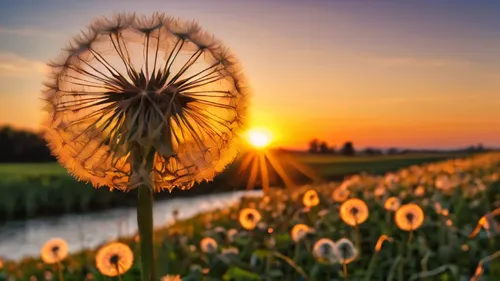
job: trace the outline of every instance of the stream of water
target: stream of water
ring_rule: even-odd
[[[135,208],[121,208],[85,214],[71,214],[55,217],[50,217],[10,222],[0,228],[0,257],[11,260],[17,260],[29,256],[38,256],[42,245],[49,239],[57,237],[67,240],[69,252],[75,252],[85,248],[94,248],[104,242],[112,240],[124,235],[134,235],[137,231],[136,212]],[[262,195],[261,191],[240,191],[238,192],[206,195],[188,198],[177,198],[155,202],[153,213],[155,227],[161,227],[172,221],[172,213],[175,208],[179,211],[178,218],[188,218],[200,213],[229,206],[237,202],[243,195],[257,196]]]

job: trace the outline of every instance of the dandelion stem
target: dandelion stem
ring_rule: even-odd
[[[59,281],[64,281],[63,275],[62,272],[62,267],[59,261],[55,264],[57,264],[58,275],[59,277]]]
[[[118,273],[118,280],[121,281],[122,281],[122,280],[119,267],[118,263],[117,262],[115,265],[117,273]]]
[[[358,224],[356,224],[355,227],[355,244],[358,251],[358,255],[361,255],[361,245],[360,236],[360,232]]]
[[[348,277],[347,264],[345,261],[343,264],[343,266],[344,280],[348,280]]]
[[[140,239],[140,247],[141,251],[140,255],[141,261],[141,281],[155,281],[153,242],[153,218],[152,214],[153,198],[152,191],[147,185],[141,185],[138,189],[138,199],[137,216]]]

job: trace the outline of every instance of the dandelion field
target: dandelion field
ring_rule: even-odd
[[[460,159],[409,167],[381,176],[362,174],[353,176],[341,182],[317,183],[292,189],[273,188],[263,197],[246,197],[238,204],[229,208],[199,215],[190,219],[176,222],[154,232],[155,266],[159,276],[168,276],[161,280],[232,280],[236,281],[259,280],[350,280],[354,281],[371,280],[403,281],[422,280],[432,281],[473,280],[493,281],[500,280],[500,229],[498,222],[500,211],[500,153],[488,153]],[[60,259],[48,265],[36,257],[16,262],[3,261],[0,280],[115,280],[131,281],[140,279],[139,247],[140,236],[109,241],[108,248],[89,250],[67,256],[61,252]],[[107,261],[109,257],[110,251],[124,268],[113,268]],[[126,245],[125,250],[116,245],[117,241]]]

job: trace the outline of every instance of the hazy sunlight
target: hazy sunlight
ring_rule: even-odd
[[[267,130],[259,128],[259,129],[255,128],[248,131],[248,140],[251,145],[257,148],[262,148],[267,147],[270,143],[272,138],[271,133]]]

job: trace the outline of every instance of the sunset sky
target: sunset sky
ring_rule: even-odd
[[[357,147],[375,146],[379,147],[446,148],[462,147],[481,142],[487,146],[500,146],[500,1],[442,0],[396,1],[272,0],[224,0],[140,1],[0,0],[0,123],[39,130],[41,118],[41,91],[46,62],[57,57],[68,41],[96,17],[121,12],[135,12],[146,14],[162,12],[185,19],[193,19],[231,48],[241,61],[252,87],[251,126],[267,127],[275,136],[277,145],[289,147],[305,147],[310,139],[316,137],[338,146],[351,139]]]

